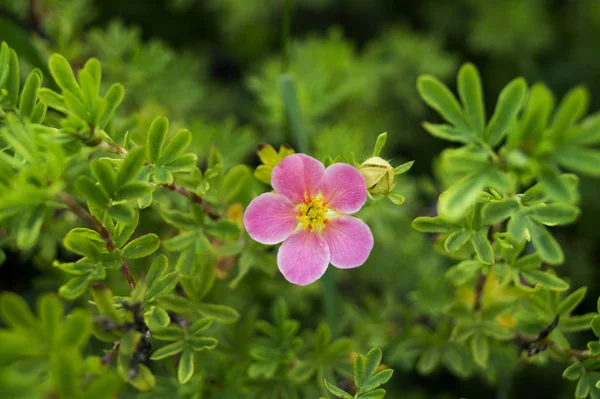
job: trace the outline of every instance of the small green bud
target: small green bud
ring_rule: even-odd
[[[366,181],[368,192],[375,194],[387,194],[394,188],[394,179],[395,175],[394,168],[385,160],[379,157],[373,157],[368,159],[360,165],[359,170],[365,179]]]

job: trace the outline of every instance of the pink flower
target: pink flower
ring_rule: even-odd
[[[277,260],[280,271],[288,281],[300,285],[307,285],[319,279],[325,272],[329,263],[339,268],[352,268],[362,265],[370,254],[374,241],[369,227],[361,220],[350,215],[360,210],[367,198],[367,187],[364,179],[357,169],[347,164],[337,163],[325,168],[321,162],[304,154],[295,154],[284,158],[272,171],[272,185],[277,193],[265,193],[255,198],[249,205],[244,214],[244,224],[250,236],[255,240],[264,244],[276,244],[283,242],[278,252]]]

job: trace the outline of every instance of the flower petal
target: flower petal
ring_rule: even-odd
[[[272,171],[271,183],[276,192],[285,196],[290,199],[293,203],[298,204],[303,202],[305,194],[312,196],[317,194],[321,185],[322,176],[325,172],[325,168],[323,164],[317,160],[304,154],[294,154],[284,158]]]
[[[373,247],[374,242],[372,234],[368,226],[361,220],[357,218],[348,216],[344,216],[331,219],[323,230],[323,237],[327,242],[331,256],[330,262],[335,266],[339,268],[352,268],[362,265],[367,259]]]
[[[270,193],[265,193],[253,199],[245,211],[243,219],[248,234],[255,240],[264,244],[277,244],[287,239],[297,226],[298,222],[296,218],[299,214],[297,208],[289,199],[282,195]]]
[[[302,285],[310,284],[320,278],[326,271],[330,258],[330,253],[327,243],[323,237],[315,232],[311,232],[307,229],[301,230],[291,235],[281,246],[278,253],[277,260],[279,269],[287,280],[295,284]]]
[[[325,172],[322,183],[323,193],[326,202],[333,210],[347,214],[351,214],[359,211],[366,201],[367,197],[367,189],[365,179],[357,169],[350,165],[342,163],[337,163],[328,167]]]

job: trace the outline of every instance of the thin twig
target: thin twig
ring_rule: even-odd
[[[481,309],[482,303],[483,292],[487,278],[487,276],[482,273],[481,273],[478,278],[476,282],[475,291],[474,307],[474,311],[478,311]]]
[[[215,220],[219,220],[221,216],[217,211],[204,201],[202,197],[197,194],[186,189],[175,183],[170,184],[156,184],[184,196],[197,203],[202,207],[204,211],[211,219]],[[124,155],[128,154],[127,150],[119,145],[111,139],[106,135],[106,137],[112,141],[109,143],[103,141],[99,146],[101,148],[105,150],[114,150],[117,154]]]
[[[160,185],[172,191],[180,194],[185,196],[191,200],[201,205],[204,211],[210,218],[214,220],[218,220],[221,218],[220,214],[204,201],[204,199],[197,194],[186,189],[174,183],[172,184],[168,184]]]
[[[59,198],[64,202],[71,211],[94,227],[102,237],[106,244],[107,250],[110,252],[114,251],[116,247],[107,228],[98,221],[98,219],[92,215],[86,210],[73,198],[66,192],[59,193]],[[121,256],[121,263],[120,270],[127,281],[131,290],[135,288],[136,284],[135,280],[131,274],[125,259]]]

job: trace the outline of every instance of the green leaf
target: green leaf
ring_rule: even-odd
[[[472,244],[479,260],[487,264],[494,264],[494,254],[493,249],[487,237],[487,229],[482,229],[475,234],[472,238]]]
[[[589,102],[589,93],[584,87],[579,86],[570,90],[564,97],[555,113],[554,119],[550,127],[549,136],[555,139],[564,138],[569,128],[575,123],[586,113]]]
[[[106,160],[95,160],[91,162],[91,167],[92,173],[97,180],[104,191],[105,191],[110,197],[115,190],[117,186],[116,179],[116,173],[110,161]]]
[[[577,146],[566,146],[559,146],[552,154],[552,158],[562,166],[566,168],[582,174],[594,177],[600,176],[600,150],[593,149]]]
[[[471,348],[473,359],[476,364],[483,368],[487,367],[489,356],[489,342],[488,338],[481,333],[476,333],[471,340]]]
[[[117,178],[117,184],[121,186],[137,178],[144,168],[144,164],[145,154],[143,148],[137,148],[130,151],[121,165],[118,171]]]
[[[455,253],[460,249],[471,239],[472,235],[471,231],[462,230],[458,230],[451,233],[447,238],[444,243],[444,247],[448,253]]]
[[[77,367],[80,361],[80,354],[76,351],[70,348],[65,350],[51,352],[49,369],[50,371],[50,380],[53,386],[56,390],[57,397],[66,398],[74,398],[80,396],[78,380],[79,376],[79,371]]]
[[[81,98],[82,94],[81,90],[76,80],[69,62],[61,55],[55,53],[50,57],[49,66],[53,77],[56,82],[63,91],[68,91]]]
[[[598,337],[600,337],[600,316],[596,316],[592,321],[591,324],[592,330],[593,328],[594,334]]]
[[[572,205],[561,203],[555,203],[551,204],[542,204],[527,208],[527,215],[532,219],[540,223],[547,225],[561,225],[573,222],[578,216],[580,212],[578,207]]]
[[[99,93],[100,88],[102,71],[101,70],[101,65],[99,61],[95,58],[90,58],[85,64],[83,70],[85,71],[92,77],[94,85],[93,92],[96,97]]]
[[[573,133],[565,140],[570,143],[582,145],[592,145],[600,143],[600,113],[596,113],[589,116],[582,121],[577,128],[571,131]]]
[[[325,378],[324,383],[328,391],[337,396],[344,399],[353,399],[353,396],[348,393],[345,391],[330,383],[329,383]]]
[[[359,354],[355,359],[353,367],[354,373],[353,372],[355,386],[360,389],[368,377],[371,377],[366,374],[366,369],[365,358]]]
[[[5,87],[9,94],[9,97],[8,97],[11,107],[16,108],[19,94],[20,82],[20,73],[18,57],[16,53],[13,49],[10,49],[10,57],[9,74],[7,82]]]
[[[583,369],[581,363],[577,362],[570,364],[564,371],[562,375],[563,377],[564,378],[573,381],[578,380],[581,375],[583,371]]]
[[[176,263],[175,268],[182,276],[192,276],[196,274],[197,270],[197,260],[195,248],[193,246],[189,246],[184,250],[181,253]]]
[[[205,303],[201,303],[196,306],[197,311],[206,317],[213,319],[218,322],[223,323],[233,323],[239,319],[239,313],[235,310],[227,306],[223,305],[209,304]]]
[[[39,70],[33,70],[30,74],[25,83],[24,87],[22,91],[19,106],[19,114],[21,118],[30,118],[34,110],[37,98],[37,92],[41,85],[41,78],[39,74]]]
[[[558,308],[558,312],[562,318],[563,317],[570,314],[581,302],[584,298],[587,291],[587,287],[582,287],[569,294],[566,298],[562,300]]]
[[[491,146],[495,146],[500,142],[515,119],[523,103],[527,89],[527,84],[523,78],[517,78],[510,82],[501,92],[498,99],[494,113],[486,129],[485,136],[488,142]]]
[[[185,233],[175,236],[166,240],[162,242],[163,246],[169,251],[181,251],[194,245],[200,233],[193,231]],[[192,249],[192,253],[194,252]]]
[[[540,284],[543,288],[554,291],[566,291],[569,287],[568,283],[556,276],[548,272],[539,270],[529,270],[527,271],[522,271],[521,274],[526,281],[533,284]]]
[[[513,199],[507,199],[500,201],[494,201],[486,204],[482,207],[481,211],[482,223],[488,225],[493,225],[498,223],[509,217],[519,208],[519,204],[517,200]]]
[[[92,287],[91,291],[94,302],[100,314],[107,316],[111,319],[117,321],[121,319],[118,314],[115,308],[113,301],[113,296],[110,288],[105,285],[98,284]]]
[[[534,142],[540,138],[546,128],[550,115],[554,106],[554,99],[550,90],[544,84],[534,84],[530,91],[525,109],[521,117],[518,131],[519,135],[518,142]]]
[[[195,351],[202,351],[208,349],[213,349],[218,345],[218,340],[212,337],[190,337],[187,342],[191,349]]]
[[[567,185],[560,177],[557,169],[546,164],[541,164],[539,171],[539,179],[542,189],[552,198],[558,201],[564,201],[568,202],[572,199],[572,195]]]
[[[63,241],[64,246],[69,250],[80,255],[85,256],[93,260],[100,259],[105,246],[104,241],[98,241],[96,238],[90,239],[87,233],[83,233],[86,229],[72,229],[65,237]]]
[[[66,299],[72,300],[82,295],[87,289],[90,282],[90,278],[87,274],[83,276],[78,276],[71,279],[65,284],[59,288],[59,294]]]
[[[44,120],[47,112],[47,106],[44,102],[40,100],[35,106],[32,112],[30,117],[30,121],[35,124],[39,124],[43,123]]]
[[[385,145],[387,138],[387,132],[383,132],[385,133],[382,133],[377,137],[376,142],[373,153],[372,157],[379,157],[383,148]]]
[[[101,111],[98,115],[98,127],[103,130],[108,124],[112,118],[116,110],[122,101],[124,97],[124,89],[121,84],[115,83],[110,87],[105,96],[103,100],[103,106]]]
[[[215,222],[204,225],[204,230],[206,234],[220,238],[235,238],[239,233],[239,228],[238,224],[234,221],[225,219],[221,219]]]
[[[143,392],[150,391],[155,388],[156,380],[154,376],[147,366],[143,364],[139,364],[137,374],[133,379],[129,380],[129,382],[132,386],[138,390]]]
[[[0,55],[0,89],[4,88],[5,85],[9,76],[10,65],[10,49],[5,41],[1,42]]]
[[[179,383],[186,384],[192,377],[194,373],[194,352],[190,349],[185,349],[183,352],[179,362],[178,370],[177,374]]]
[[[163,115],[154,119],[149,129],[146,148],[147,148],[147,155],[148,159],[151,163],[156,164],[162,152],[166,135],[168,130],[168,120]]]
[[[164,276],[168,268],[168,260],[166,256],[161,254],[155,258],[146,276],[146,281],[149,287],[156,281],[163,276]]]
[[[373,375],[381,362],[382,358],[382,352],[380,348],[372,348],[367,354],[365,358],[365,374],[367,378]]]
[[[184,330],[178,326],[172,325],[163,329],[157,330],[152,333],[153,338],[160,340],[170,341],[179,340],[184,338],[185,334]]]
[[[442,360],[445,366],[451,371],[457,375],[464,377],[469,376],[472,372],[472,362],[471,357],[467,350],[464,349],[456,344],[450,344],[446,346],[442,356]]]
[[[465,128],[467,127],[467,123],[464,118],[462,110],[457,100],[450,90],[441,82],[432,76],[425,75],[419,77],[417,81],[417,88],[422,98],[429,106],[435,110],[449,122],[458,127]]]
[[[429,347],[422,353],[416,365],[417,371],[421,374],[427,375],[433,372],[438,366],[440,362],[441,358],[441,353],[438,347]]]
[[[424,129],[434,136],[445,140],[453,142],[468,143],[474,142],[475,138],[469,131],[443,124],[432,124],[427,122],[423,122],[422,125]]]
[[[486,185],[488,178],[487,172],[480,172],[466,176],[454,184],[440,195],[438,205],[438,212],[441,216],[452,220],[456,220],[462,217],[467,210],[474,204]]]
[[[193,171],[196,166],[197,158],[196,154],[190,153],[181,155],[172,162],[163,166],[167,169],[173,173],[182,172],[189,172]]]
[[[205,330],[211,326],[213,322],[213,320],[208,318],[200,318],[191,324],[188,328],[188,333],[191,335],[195,335]]]
[[[390,380],[393,374],[393,370],[389,369],[386,369],[379,372],[372,377],[368,379],[366,383],[362,387],[363,392],[371,391],[375,389],[384,384]]]
[[[460,68],[458,75],[458,90],[460,98],[465,110],[465,114],[473,130],[477,135],[482,136],[485,124],[485,114],[481,84],[481,80],[478,72],[473,64],[467,63]]]
[[[144,320],[148,327],[152,331],[158,330],[168,326],[170,322],[170,318],[167,312],[163,309],[159,307],[155,306],[151,306],[149,310],[144,313]]]
[[[116,201],[125,201],[132,200],[144,197],[151,194],[153,190],[149,184],[145,182],[138,181],[124,184],[115,191],[112,198]]]
[[[397,175],[405,173],[412,168],[413,165],[415,161],[413,160],[400,165],[394,168],[395,175]]]
[[[158,159],[157,164],[162,165],[169,164],[175,160],[189,145],[192,139],[192,135],[187,129],[183,129],[176,133],[163,150]]]
[[[397,205],[403,205],[405,202],[405,197],[399,194],[395,193],[388,193],[386,196],[391,202]]]
[[[590,330],[592,321],[596,317],[596,313],[588,313],[583,315],[570,316],[561,321],[561,331],[565,333],[579,332],[584,331]]]
[[[151,355],[151,360],[159,360],[163,359],[167,357],[173,356],[183,351],[186,346],[185,341],[177,341],[170,344],[164,346],[153,352],[152,357]]]
[[[538,252],[541,259],[551,264],[561,264],[564,260],[564,255],[560,246],[544,226],[536,222],[529,219],[527,222],[527,228],[530,234],[532,243]]]
[[[5,323],[14,329],[21,329],[33,332],[37,331],[39,327],[37,320],[24,300],[19,296],[10,292],[4,292],[0,298],[0,312]]]
[[[159,248],[160,244],[160,240],[156,234],[147,234],[133,240],[122,249],[122,255],[127,259],[136,259],[148,256],[155,252]]]
[[[528,219],[523,212],[519,211],[514,213],[507,223],[507,232],[509,237],[513,242],[520,243],[524,241],[526,236],[527,223]]]
[[[575,391],[575,398],[585,398],[589,395],[590,386],[588,382],[587,374],[583,374],[579,380]]]
[[[46,294],[40,298],[37,303],[38,314],[40,319],[43,331],[47,340],[52,343],[57,334],[64,316],[64,309],[61,300],[53,294]]]
[[[238,194],[249,180],[251,176],[250,169],[245,165],[236,165],[226,174],[223,180],[222,185],[222,191],[224,195],[225,201],[227,203],[231,202]]]
[[[65,106],[64,100],[63,96],[62,96],[47,88],[42,87],[38,91],[38,97],[51,108],[56,110],[64,114],[70,113]]]
[[[144,300],[149,301],[162,294],[163,293],[167,293],[173,290],[177,284],[179,279],[179,276],[177,272],[172,272],[165,275],[157,280],[154,280],[153,285],[149,286],[144,295]]]
[[[312,377],[316,371],[316,366],[312,362],[304,361],[297,361],[294,365],[290,371],[289,370],[288,376],[292,381],[300,383],[304,383],[308,381]]]
[[[172,184],[174,180],[173,173],[169,170],[159,166],[155,166],[153,174],[153,179],[156,184],[162,184],[160,185],[167,184]]]
[[[108,214],[115,219],[118,223],[126,224],[130,223],[134,220],[136,212],[128,205],[121,203],[114,203],[108,210]]]
[[[360,399],[381,399],[385,397],[386,393],[387,392],[383,389],[376,389],[378,390],[371,391],[366,393],[359,396]]]
[[[465,260],[454,266],[448,270],[444,275],[451,280],[455,285],[461,285],[465,283],[476,275],[476,273],[481,271],[485,265],[485,264],[477,260]]]
[[[88,341],[92,330],[92,318],[86,311],[76,310],[65,319],[62,325],[62,333],[60,339],[60,345],[62,346],[80,349],[84,347]]]
[[[447,233],[452,232],[458,229],[458,226],[440,217],[417,217],[412,223],[412,227],[418,231],[422,232],[431,233]]]
[[[100,189],[95,183],[92,179],[86,176],[80,176],[76,182],[76,187],[81,196],[85,198],[90,204],[101,209],[108,207],[109,199],[105,192]]]

